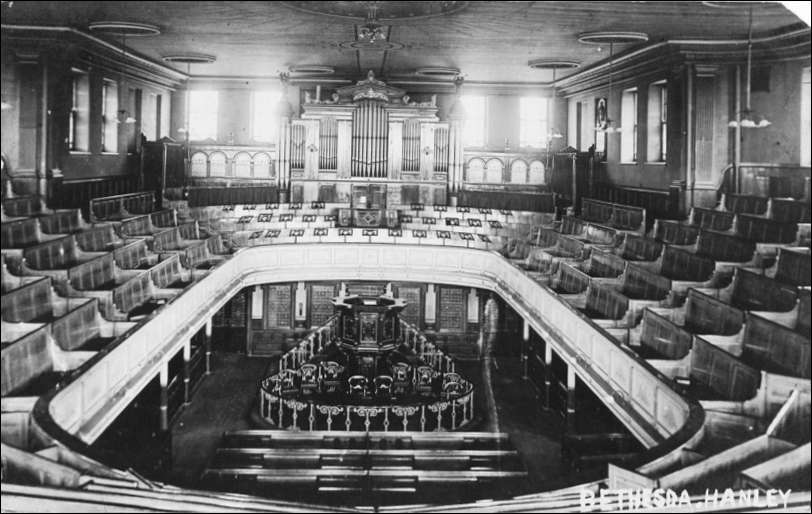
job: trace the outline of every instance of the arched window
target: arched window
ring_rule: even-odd
[[[503,183],[503,175],[504,165],[502,161],[494,158],[489,160],[486,165],[485,182],[488,183]]]
[[[240,152],[234,158],[234,176],[246,178],[247,177],[251,177],[251,157],[248,153]]]
[[[225,154],[221,152],[215,152],[211,154],[209,159],[210,163],[210,176],[226,176],[226,163],[227,159]]]
[[[191,157],[191,176],[196,177],[207,177],[207,155],[203,152],[195,152]]]
[[[520,159],[515,161],[511,164],[510,173],[510,182],[513,184],[527,184],[527,163]]]
[[[546,184],[546,176],[544,163],[538,160],[535,160],[531,162],[529,169],[529,184]]]
[[[472,183],[482,183],[484,180],[484,172],[485,164],[483,160],[478,158],[474,158],[469,161],[467,167],[467,182]]]
[[[254,165],[254,177],[268,178],[273,176],[272,162],[269,153],[261,152],[254,155],[253,159]]]

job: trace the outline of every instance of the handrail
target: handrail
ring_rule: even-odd
[[[705,413],[697,401],[680,395],[670,380],[545,286],[534,281],[495,252],[453,247],[339,243],[314,245],[290,244],[243,248],[138,325],[121,338],[83,364],[63,387],[39,398],[32,413],[33,423],[47,435],[67,446],[85,453],[93,453],[90,445],[158,371],[163,363],[178,351],[184,341],[203,327],[211,316],[242,288],[250,285],[297,280],[403,280],[449,283],[491,290],[497,293],[543,337],[568,365],[574,366],[585,384],[593,390],[649,450],[641,455],[641,460],[647,461],[678,449],[701,436]]]

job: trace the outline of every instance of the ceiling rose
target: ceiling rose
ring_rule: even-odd
[[[579,34],[578,41],[587,44],[598,44],[598,45],[614,43],[615,44],[645,42],[649,40],[649,36],[645,33],[639,32],[599,31],[601,32],[587,32]]]
[[[161,31],[157,26],[143,23],[118,21],[101,21],[90,23],[88,27],[90,31],[101,34],[131,37],[160,35]]]
[[[468,1],[389,1],[373,2],[363,1],[359,2],[343,1],[332,2],[308,1],[285,1],[280,3],[294,9],[310,13],[354,19],[366,17],[370,7],[374,5],[377,9],[377,20],[382,21],[392,21],[414,19],[445,15],[458,12],[468,6]]]

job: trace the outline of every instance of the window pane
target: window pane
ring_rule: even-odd
[[[217,139],[218,91],[204,90],[195,90],[190,92],[189,111],[189,127],[191,140]]]
[[[621,146],[620,158],[621,162],[636,162],[637,158],[637,94],[636,90],[628,90],[623,92],[621,103]]]
[[[73,87],[73,103],[70,124],[70,137],[71,149],[77,151],[89,151],[89,80],[87,74],[78,74],[74,76]]]
[[[102,150],[105,152],[117,152],[118,148],[118,88],[116,82],[105,80],[103,84],[103,99],[102,106],[103,110],[102,137]]]
[[[277,90],[269,90],[267,91],[254,91],[253,97],[252,139],[256,141],[270,143],[275,142],[277,131],[277,125],[278,121],[274,115],[276,106],[281,98],[281,92]]]
[[[544,147],[546,145],[548,132],[548,99],[537,97],[520,97],[520,146]]]
[[[465,120],[463,126],[463,136],[464,146],[480,147],[485,145],[486,100],[484,96],[462,95],[461,99],[465,112]]]

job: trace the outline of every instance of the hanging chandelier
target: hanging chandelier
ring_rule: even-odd
[[[379,24],[377,20],[377,15],[378,7],[377,2],[372,2],[369,6],[365,24],[361,26],[358,33],[357,40],[362,43],[371,45],[386,41],[387,37],[383,29],[383,25]]]
[[[745,108],[737,114],[737,117],[729,122],[728,126],[732,128],[764,128],[770,126],[771,122],[764,117],[756,113],[751,107],[751,85],[752,63],[752,43],[753,21],[753,9],[751,5],[749,9],[749,23],[747,47],[746,83],[745,104]]]
[[[598,132],[610,134],[621,132],[621,127],[614,122],[609,116],[607,106],[605,119],[600,122],[596,125],[595,130]],[[609,91],[608,96],[611,100],[613,91],[613,47],[614,41],[609,42],[610,49],[609,72],[608,71],[609,79]]]

